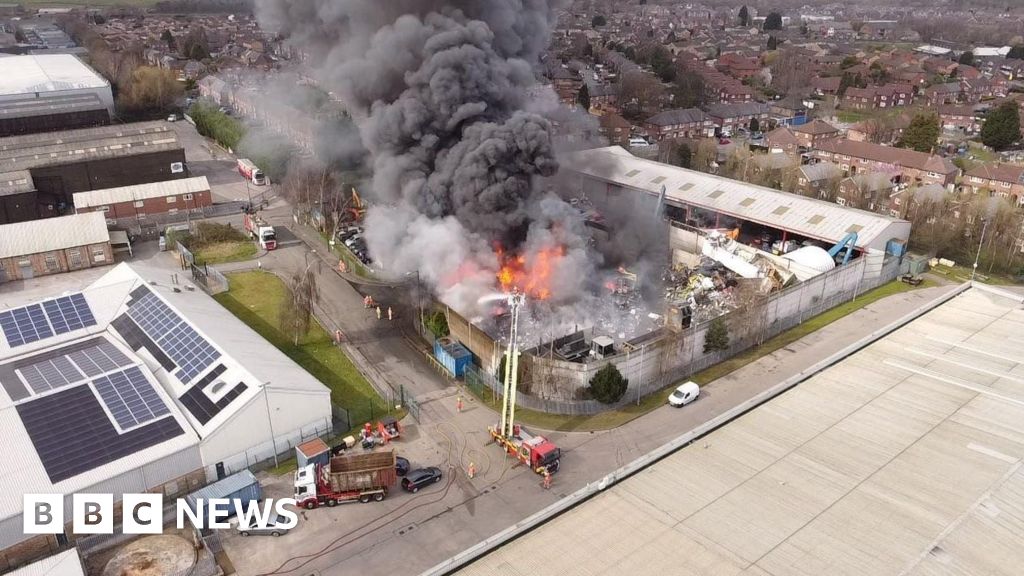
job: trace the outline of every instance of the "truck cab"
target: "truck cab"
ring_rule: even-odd
[[[297,469],[294,474],[294,496],[297,506],[307,508],[315,507],[318,503],[316,464],[310,464],[300,469]]]
[[[267,250],[274,250],[276,247],[276,237],[274,229],[271,227],[261,227],[259,234],[259,240],[261,247]]]

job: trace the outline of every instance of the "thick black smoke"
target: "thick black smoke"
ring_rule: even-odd
[[[368,214],[367,233],[371,254],[387,269],[397,274],[416,271],[452,298],[467,304],[473,295],[492,286],[497,264],[493,247],[496,241],[513,250],[529,250],[532,242],[554,226],[564,231],[573,227],[556,219],[577,217],[553,200],[543,202],[534,180],[557,171],[550,121],[528,109],[537,80],[535,67],[548,42],[558,0],[256,0],[257,16],[266,29],[284,34],[303,53],[325,87],[343,101],[355,120],[373,167],[372,187],[379,205]],[[565,265],[583,265],[587,258],[569,252]],[[573,251],[580,242],[568,241],[566,250]]]

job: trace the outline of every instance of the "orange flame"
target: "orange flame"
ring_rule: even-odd
[[[532,254],[512,256],[507,254],[500,246],[496,248],[496,253],[501,266],[496,275],[502,291],[507,292],[517,290],[531,297],[541,300],[550,298],[552,294],[552,288],[551,284],[553,272],[558,262],[565,254],[564,248],[560,246],[545,247]]]

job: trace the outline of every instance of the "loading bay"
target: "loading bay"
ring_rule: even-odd
[[[757,408],[464,568],[460,575],[658,574],[693,575],[844,575],[1019,574],[1024,559],[1024,315],[1020,299],[974,287]]]

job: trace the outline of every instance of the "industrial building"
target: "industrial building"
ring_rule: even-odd
[[[0,141],[0,198],[3,208],[0,212],[1,223],[20,221],[60,215],[72,211],[73,193],[188,178],[184,151],[173,129],[163,122],[139,123],[10,137]]]
[[[152,216],[178,212],[199,210],[213,205],[209,182],[205,176],[175,180],[76,193],[72,196],[76,213],[102,212],[108,220],[117,220],[127,218],[136,218],[142,221]]]
[[[112,264],[114,261],[110,238],[105,219],[102,214],[80,214],[47,219],[0,225],[0,284],[9,281],[30,279],[35,277]]]
[[[1020,295],[976,286],[939,300],[901,327],[844,356],[774,398],[731,420],[726,417],[681,437],[665,449],[680,448],[644,467],[631,467],[634,475],[607,487],[608,476],[592,497],[458,571],[459,575],[532,574],[539,576],[570,574],[791,575],[1014,575],[1024,566],[1024,390],[1019,340],[1024,324]]]
[[[114,108],[111,86],[106,80],[75,56],[68,54],[30,55],[8,57],[3,60],[3,73],[0,77],[0,137],[88,127],[109,124]]]
[[[8,458],[0,476],[0,569],[11,568],[56,551],[75,538],[74,534],[30,536],[22,533],[22,493],[65,493],[67,510],[72,492],[160,492],[174,497],[271,457],[331,428],[330,391],[205,293],[166,284],[166,270],[120,265],[85,287],[72,275],[65,275],[67,291],[48,289],[62,296],[39,299],[37,293],[5,293],[5,301],[19,300],[18,306],[0,311],[0,432]]]

